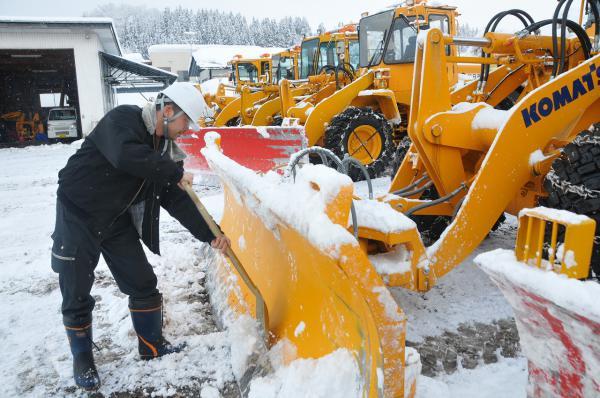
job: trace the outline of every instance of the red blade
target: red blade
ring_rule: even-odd
[[[240,164],[255,171],[264,172],[286,165],[289,161],[292,154],[307,147],[307,143],[303,127],[250,127],[209,127],[194,131],[190,131],[178,139],[178,143],[188,156],[185,162],[186,169],[206,171],[210,169],[200,151],[205,145],[204,137],[207,132],[216,132],[220,134],[223,153]]]
[[[475,260],[499,287],[513,308],[519,333],[522,350],[529,362],[529,374],[528,397],[585,397],[600,396],[600,285],[594,282],[583,282],[545,271],[517,262],[512,251],[497,251],[478,256]]]

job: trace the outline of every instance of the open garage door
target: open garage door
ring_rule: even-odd
[[[74,57],[73,50],[20,50],[2,49],[0,53],[0,119],[0,146],[19,146],[37,142],[44,142],[48,140],[48,116],[54,119],[60,114],[80,115]],[[69,131],[58,132],[58,138],[76,138],[81,137],[81,124],[78,115]],[[67,113],[53,112],[56,108],[68,109]]]

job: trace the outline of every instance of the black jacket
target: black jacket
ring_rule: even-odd
[[[162,148],[164,138],[156,145],[155,138],[149,134],[143,122],[141,109],[136,106],[124,105],[115,108],[107,113],[84,141],[80,149],[68,160],[67,164],[59,173],[59,186],[57,195],[67,208],[84,220],[93,233],[101,237],[118,217],[126,213],[133,203],[145,202],[142,229],[142,240],[152,252],[159,253],[158,229],[160,206],[164,208],[198,239],[207,242],[213,241],[214,237],[198,212],[193,202],[186,193],[176,185],[183,175],[183,166],[169,159],[168,155],[161,156],[160,151],[153,148]]]

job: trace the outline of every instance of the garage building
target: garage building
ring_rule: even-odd
[[[176,75],[150,66],[123,58],[117,35],[111,18],[38,18],[0,17],[0,142],[5,144],[34,142],[36,138],[43,139],[49,110],[58,107],[75,108],[77,116],[77,132],[79,136],[89,134],[104,114],[116,105],[115,94],[117,90],[128,89],[144,91],[144,87],[166,86],[177,79]]]

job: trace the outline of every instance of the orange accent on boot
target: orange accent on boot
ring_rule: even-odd
[[[153,312],[161,309],[162,307],[162,305],[159,306],[154,308],[146,309],[131,309],[130,307],[130,312]]]
[[[137,334],[138,338],[152,351],[153,355],[154,358],[158,357],[158,352],[156,348],[150,343],[144,339],[141,335]]]
[[[87,329],[91,327],[92,324],[91,323],[85,326],[79,327],[71,327],[65,326],[65,329],[70,330],[78,331],[82,331]]]

